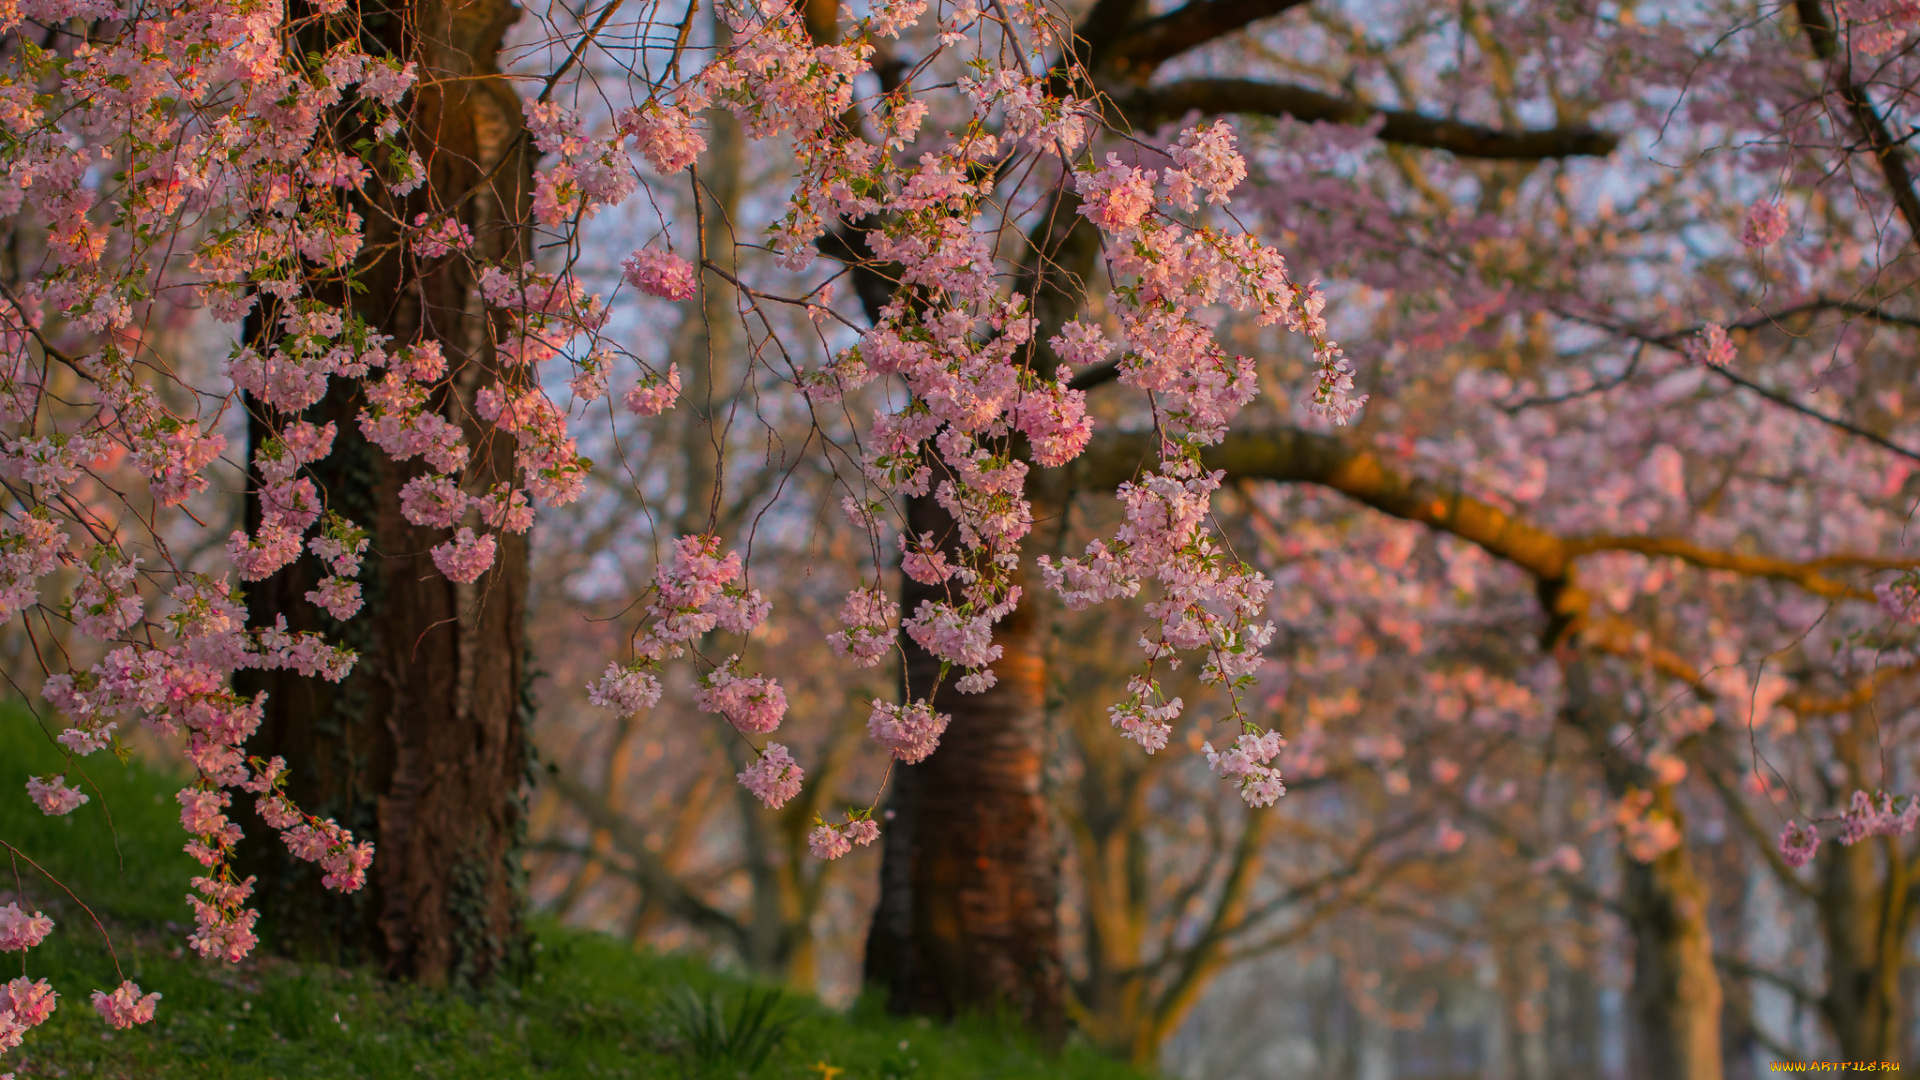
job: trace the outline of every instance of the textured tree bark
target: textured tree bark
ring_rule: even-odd
[[[1832,844],[1820,851],[1817,905],[1823,931],[1827,987],[1820,1004],[1846,1061],[1898,1061],[1902,1058],[1901,1025],[1903,1010],[1902,968],[1909,949],[1915,915],[1909,864],[1897,837],[1865,840],[1850,846]],[[1833,755],[1848,767],[1849,787],[1868,787],[1869,765],[1878,749],[1869,735],[1877,730],[1869,709],[1859,709],[1846,725],[1834,725]],[[1837,786],[1830,791],[1836,800],[1851,792]]]
[[[1635,963],[1630,1005],[1637,1036],[1632,1074],[1650,1080],[1720,1080],[1723,1075],[1721,1029],[1723,994],[1712,952],[1708,893],[1684,842],[1647,864],[1622,854],[1621,907],[1634,939]],[[1671,785],[1654,784],[1643,768],[1621,755],[1610,743],[1615,709],[1594,693],[1589,660],[1572,654],[1562,664],[1567,686],[1567,719],[1586,735],[1599,760],[1610,793],[1618,797],[1635,787],[1653,791],[1653,809],[1681,821]]]
[[[288,759],[291,791],[308,812],[334,817],[377,846],[366,890],[348,898],[321,891],[314,867],[288,858],[263,823],[253,822],[252,871],[259,874],[265,934],[285,951],[379,962],[390,975],[431,983],[477,983],[516,966],[525,954],[518,849],[529,760],[526,650],[527,541],[501,534],[494,568],[470,586],[440,576],[428,554],[450,531],[412,526],[400,515],[399,490],[426,465],[395,462],[364,439],[354,418],[362,403],[338,388],[307,414],[339,427],[334,452],[311,470],[330,507],[371,533],[361,578],[367,607],[344,627],[302,599],[321,574],[310,556],[248,590],[250,621],[323,631],[360,651],[355,671],[338,686],[286,672],[251,673],[241,688],[268,692],[265,720],[249,751]],[[473,256],[514,266],[526,259],[532,172],[518,97],[498,72],[500,44],[520,11],[508,0],[412,3],[368,19],[395,53],[419,63],[421,79],[411,104],[412,142],[428,168],[428,183],[405,198],[364,206],[367,240],[352,308],[397,348],[426,340],[439,342],[454,374],[435,401],[448,417],[466,425],[470,478],[488,485],[511,477],[512,440],[483,441],[471,418],[473,394],[494,375],[493,330],[469,269],[458,259],[423,265],[403,255],[397,225],[419,213],[452,209],[478,239]]]
[[[968,1011],[1010,1009],[1045,1041],[1056,1046],[1064,1035],[1064,984],[1057,919],[1058,869],[1049,810],[1042,789],[1045,748],[1045,665],[1031,597],[995,629],[1004,655],[992,665],[999,682],[981,695],[954,695],[950,676],[933,703],[953,718],[936,752],[920,765],[896,766],[883,834],[880,898],[867,943],[864,974],[868,983],[885,991],[892,1010],[950,1017]],[[911,693],[924,694],[939,674],[940,662],[908,640],[906,674]],[[952,533],[953,523],[931,498],[911,499],[907,517],[914,532]],[[908,614],[939,591],[907,581],[902,606]]]
[[[1641,1036],[1642,1067],[1635,1073],[1657,1080],[1718,1080],[1722,1075],[1721,1029],[1722,989],[1712,955],[1712,943],[1707,921],[1708,895],[1684,844],[1646,864],[1624,858],[1623,897],[1635,943],[1635,973],[1631,997]],[[1661,789],[1655,803],[1671,805],[1671,789]]]

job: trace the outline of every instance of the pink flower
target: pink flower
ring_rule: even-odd
[[[705,140],[694,127],[693,118],[686,110],[674,105],[664,105],[654,100],[637,109],[626,110],[619,116],[619,128],[622,133],[633,138],[642,154],[657,173],[668,176],[688,168],[707,147]]]
[[[1123,736],[1140,744],[1150,755],[1166,746],[1171,730],[1170,722],[1180,716],[1184,703],[1178,696],[1159,705],[1151,703],[1159,694],[1158,686],[1142,676],[1133,676],[1129,682],[1130,699],[1127,703],[1108,707],[1110,722]]]
[[[852,844],[842,829],[822,823],[811,830],[808,837],[809,850],[814,857],[825,860],[836,860],[851,851]]]
[[[696,706],[704,711],[721,714],[740,731],[752,734],[763,734],[778,729],[788,705],[784,692],[775,680],[757,676],[741,678],[732,668],[738,656],[728,659],[702,680],[702,687],[695,695]]]
[[[836,826],[816,820],[817,824],[810,832],[808,838],[810,852],[817,858],[825,860],[835,860],[847,854],[855,843],[866,846],[879,837],[879,826],[870,819],[861,817]]]
[[[351,893],[361,888],[365,884],[366,871],[371,865],[374,847],[368,840],[355,844],[346,842],[319,860],[319,864],[326,873],[321,877],[323,887],[344,893]]]
[[[1768,247],[1782,239],[1789,228],[1789,215],[1786,207],[1780,203],[1762,199],[1754,202],[1749,209],[1742,232],[1742,242],[1746,247],[1759,249]]]
[[[1899,622],[1920,623],[1920,580],[1909,574],[1890,582],[1882,582],[1875,585],[1873,591],[1884,614]]]
[[[1060,358],[1070,364],[1090,364],[1104,360],[1114,347],[1099,327],[1076,319],[1065,324],[1057,335],[1049,340],[1049,344]]]
[[[1247,175],[1244,159],[1234,148],[1234,135],[1231,127],[1223,120],[1216,120],[1210,128],[1189,128],[1184,131],[1177,145],[1170,150],[1171,156],[1193,185],[1208,193],[1207,200],[1210,204],[1226,203],[1229,194]]]
[[[451,541],[435,546],[431,551],[434,563],[449,580],[461,583],[474,582],[492,566],[496,552],[496,541],[492,535],[476,536],[471,528],[461,527]]]
[[[897,759],[912,765],[924,760],[934,752],[951,718],[947,714],[934,712],[926,701],[913,702],[905,708],[875,699],[867,726],[870,736]]]
[[[227,547],[228,554],[238,570],[242,580],[251,581],[264,579],[290,563],[300,554],[301,538],[299,533],[282,525],[264,523],[253,538],[240,530],[231,534]]]
[[[1913,831],[1920,818],[1920,796],[1894,796],[1882,791],[1877,802],[1866,791],[1856,791],[1852,796],[1850,808],[1842,815],[1842,831],[1837,840],[1846,847],[1872,836],[1896,836]]]
[[[1789,821],[1780,835],[1778,842],[1779,855],[1791,867],[1797,869],[1805,865],[1813,859],[1820,843],[1819,833],[1813,825]]]
[[[753,763],[737,775],[738,782],[758,798],[770,809],[777,809],[799,793],[805,775],[785,746],[770,742]]]
[[[59,816],[67,814],[79,806],[89,801],[89,797],[81,791],[67,786],[63,774],[44,781],[37,777],[30,777],[26,784],[30,796],[46,816]]]
[[[670,363],[664,376],[647,371],[636,386],[625,395],[624,403],[627,409],[637,415],[648,416],[658,415],[674,404],[681,391],[681,378],[676,364]]]
[[[1268,731],[1262,734],[1247,732],[1239,736],[1235,746],[1222,751],[1215,751],[1208,742],[1202,746],[1211,771],[1239,785],[1243,800],[1253,807],[1270,805],[1286,793],[1279,771],[1266,764],[1279,754],[1285,743],[1277,732]]]
[[[124,982],[110,994],[95,990],[92,996],[93,1007],[112,1028],[125,1029],[152,1021],[161,994],[157,993],[143,995],[136,984],[129,980]]]
[[[649,295],[676,301],[683,301],[696,296],[697,288],[693,267],[685,260],[672,254],[648,249],[642,249],[627,256],[622,263],[624,279],[631,285]]]
[[[936,657],[966,668],[980,668],[1000,658],[1003,647],[992,643],[991,619],[981,616],[966,616],[945,602],[923,600],[915,615],[904,624],[911,638]]]
[[[455,524],[465,512],[469,500],[452,477],[424,475],[409,480],[402,488],[400,498],[403,517],[412,524],[433,528],[448,528]]]
[[[360,583],[331,574],[320,581],[317,588],[306,593],[305,599],[327,610],[333,618],[343,621],[349,619],[363,607]]]
[[[475,238],[465,224],[451,217],[443,219],[431,226],[427,226],[428,214],[422,213],[416,216],[413,224],[418,231],[411,241],[414,254],[421,259],[436,259],[457,250],[464,251],[471,247]]]
[[[922,584],[933,585],[943,583],[956,571],[949,563],[944,552],[935,545],[931,534],[924,534],[919,542],[910,546],[906,535],[899,536],[899,545],[903,553],[902,570],[911,579]]]
[[[1076,189],[1083,199],[1078,211],[1106,232],[1119,233],[1135,228],[1154,207],[1154,173],[1123,165],[1117,154],[1108,153],[1106,168],[1077,174]]]
[[[24,977],[17,977],[0,989],[0,1016],[9,1016],[16,1022],[30,1028],[43,1024],[56,1008],[58,995],[46,980],[31,981]]]
[[[198,836],[222,833],[229,823],[222,810],[230,804],[230,797],[226,792],[189,787],[181,790],[175,795],[182,808],[180,819],[182,827],[187,833]]]
[[[1686,343],[1683,349],[1690,360],[1713,367],[1725,367],[1736,358],[1736,350],[1725,329],[1717,324],[1707,324],[1699,332],[1697,336]]]
[[[897,637],[897,631],[890,625],[898,616],[898,606],[880,589],[862,589],[850,592],[840,612],[840,618],[850,629],[829,635],[827,640],[837,655],[851,656],[858,667],[871,667],[879,663]]]
[[[1053,384],[1023,397],[1016,412],[1016,427],[1029,438],[1036,463],[1044,467],[1059,467],[1077,457],[1090,440],[1094,425],[1092,418],[1085,414],[1085,392]]]
[[[54,922],[37,911],[29,917],[16,903],[10,903],[0,909],[0,952],[21,951],[38,945],[54,927]]]
[[[621,717],[631,716],[657,703],[663,690],[658,678],[649,672],[624,668],[618,664],[609,664],[602,678],[587,686],[590,704],[609,709]]]
[[[318,864],[326,872],[322,878],[323,887],[346,893],[358,890],[365,883],[365,871],[370,867],[375,848],[371,842],[354,842],[352,833],[329,819],[318,823],[302,823],[282,833],[283,842],[295,857]]]

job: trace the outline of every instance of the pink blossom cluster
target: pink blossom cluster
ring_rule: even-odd
[[[53,930],[54,922],[39,911],[29,916],[16,902],[11,902],[0,908],[0,952],[20,951],[37,946]]]
[[[34,980],[22,976],[0,986],[0,1055],[18,1047],[31,1029],[45,1022],[56,1009],[58,995],[46,980]],[[14,901],[0,908],[0,952],[24,951],[40,944],[53,929],[55,923],[39,912],[29,915]],[[158,993],[141,997],[139,987],[126,981],[115,995],[116,1012],[100,1011],[112,1026],[122,1028],[150,1021],[159,998]],[[94,998],[97,1009],[104,995],[96,991]]]
[[[1848,807],[1841,817],[1841,831],[1837,839],[1841,845],[1851,845],[1873,836],[1896,836],[1912,832],[1920,820],[1920,795],[1897,796],[1881,791],[1877,798],[1864,791],[1855,791]]]
[[[1179,717],[1184,705],[1181,698],[1164,699],[1156,682],[1137,675],[1129,679],[1129,698],[1126,702],[1110,706],[1108,711],[1111,724],[1125,737],[1137,743],[1149,754],[1165,748],[1172,729],[1171,722]]]
[[[417,230],[411,242],[412,250],[416,257],[426,260],[437,259],[457,251],[465,251],[473,246],[475,238],[466,224],[452,217],[445,217],[432,222],[428,214],[422,213],[415,216],[413,226]]]
[[[662,692],[660,681],[653,673],[643,668],[627,667],[614,663],[609,665],[602,678],[587,686],[590,703],[597,707],[608,709],[619,717],[629,717],[657,704]]]
[[[1716,324],[1706,324],[1695,336],[1686,342],[1684,348],[1687,356],[1695,362],[1711,367],[1726,367],[1737,358],[1737,351],[1725,328]]]
[[[1750,206],[1743,225],[1741,240],[1746,247],[1757,249],[1769,247],[1784,237],[1789,227],[1789,217],[1787,209],[1783,203],[1762,199],[1755,202]]]
[[[1789,821],[1780,834],[1778,841],[1778,853],[1788,866],[1797,869],[1812,861],[1821,842],[1819,832],[1813,824]]]
[[[637,108],[622,111],[618,119],[619,132],[635,141],[636,146],[653,170],[664,176],[677,173],[691,165],[708,148],[705,139],[696,129],[692,115],[685,107],[661,102],[656,98]]]
[[[721,663],[703,677],[694,698],[696,706],[704,711],[720,714],[742,733],[765,734],[777,729],[785,715],[787,704],[784,691],[775,680],[759,676],[741,676],[733,670],[739,658],[734,656]]]
[[[1920,579],[1908,573],[1891,581],[1876,583],[1873,592],[1883,613],[1897,622],[1911,624],[1920,623]]]
[[[497,549],[497,540],[493,534],[477,535],[472,528],[463,526],[457,530],[453,538],[431,549],[431,556],[436,566],[448,580],[461,583],[474,582],[493,565]]]
[[[1851,24],[1847,29],[1850,45],[1868,57],[1878,57],[1891,52],[1902,44],[1912,32],[1918,19],[1912,5],[1901,0],[1841,0],[1836,6],[1837,13]]]
[[[125,1029],[149,1022],[153,1019],[161,994],[157,993],[143,994],[137,984],[129,980],[116,987],[111,994],[96,990],[92,996],[92,1004],[100,1016],[114,1029]]]
[[[854,817],[842,824],[830,824],[816,820],[816,825],[808,834],[809,849],[812,855],[823,860],[835,860],[850,852],[854,845],[866,846],[878,838],[880,830],[877,824],[870,817]]]
[[[636,385],[624,398],[625,407],[636,416],[657,416],[673,405],[681,391],[681,379],[677,364],[670,363],[664,374],[645,370]]]
[[[873,667],[881,661],[897,637],[897,630],[893,625],[899,618],[899,608],[885,592],[878,588],[863,588],[850,592],[838,615],[848,629],[829,635],[827,640],[836,654],[850,657],[858,667]]]
[[[59,816],[67,814],[88,801],[90,797],[77,789],[67,786],[65,776],[61,775],[47,780],[37,777],[29,777],[26,786],[30,797],[46,816]]]
[[[297,857],[317,864],[323,871],[322,886],[345,893],[356,891],[364,885],[373,856],[373,844],[369,841],[354,842],[353,834],[330,819],[324,820],[308,818],[285,833],[288,850]]]
[[[681,537],[675,542],[675,559],[655,569],[655,596],[642,617],[642,627],[634,642],[637,655],[655,663],[684,654],[685,643],[717,629],[744,635],[752,632],[765,620],[770,607],[758,590],[743,585],[743,562],[737,551],[720,556],[720,538],[711,535]]]
[[[648,295],[675,301],[691,300],[697,293],[697,284],[693,267],[684,259],[671,253],[645,248],[629,254],[622,262],[623,278],[630,285]]]
[[[629,156],[621,148],[618,134],[612,140],[589,136],[578,115],[551,100],[529,100],[522,103],[528,129],[537,148],[558,160],[535,173],[534,219],[544,226],[577,226],[583,220],[595,216],[601,209],[623,203],[638,187],[639,180]]]
[[[39,600],[38,581],[58,566],[69,549],[69,539],[56,523],[36,513],[0,521],[0,621],[7,621]]]
[[[1276,731],[1261,732],[1248,724],[1233,746],[1216,752],[1209,743],[1203,743],[1202,751],[1207,757],[1209,769],[1239,787],[1242,798],[1252,807],[1269,806],[1286,792],[1279,770],[1269,764],[1280,754],[1285,742]]]
[[[949,715],[934,711],[927,701],[916,701],[904,707],[874,699],[868,722],[868,734],[895,759],[907,764],[915,764],[924,760],[934,752],[950,721]]]
[[[778,809],[800,792],[805,774],[784,745],[770,741],[752,763],[737,775],[738,782],[770,809]]]
[[[46,980],[30,980],[23,976],[14,979],[0,987],[0,1054],[19,1046],[28,1031],[44,1022],[55,1011],[58,996]]]

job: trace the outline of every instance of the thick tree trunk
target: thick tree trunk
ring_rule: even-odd
[[[322,570],[310,556],[250,589],[250,619],[259,626],[284,616],[291,628],[322,630],[360,651],[355,671],[338,686],[286,672],[254,673],[243,689],[268,691],[265,721],[249,750],[288,759],[292,793],[309,812],[336,818],[377,845],[366,891],[345,899],[319,889],[315,869],[274,848],[270,831],[255,821],[253,858],[268,937],[288,951],[379,961],[391,975],[433,983],[482,981],[516,965],[525,951],[517,844],[523,830],[523,791],[528,771],[525,614],[528,574],[525,536],[500,535],[495,566],[471,586],[452,583],[436,571],[428,552],[450,532],[413,526],[400,515],[399,488],[429,469],[419,461],[396,463],[364,439],[354,418],[362,404],[342,385],[307,414],[339,428],[334,453],[311,470],[330,507],[371,533],[361,578],[367,607],[343,628],[303,598]],[[472,395],[495,375],[490,322],[466,265],[456,258],[425,267],[401,256],[394,223],[451,207],[477,238],[475,258],[515,265],[526,259],[531,160],[522,138],[521,102],[497,70],[502,38],[520,12],[509,0],[461,2],[420,2],[369,19],[392,50],[419,63],[421,79],[412,101],[412,141],[428,168],[428,183],[403,202],[365,208],[368,258],[356,271],[366,288],[350,301],[369,326],[402,347],[424,340],[439,341],[454,373],[437,400],[446,415],[467,425],[470,481],[488,486],[512,475],[512,440],[482,440],[472,421]]]
[[[992,665],[999,682],[984,694],[952,694],[950,675],[934,704],[953,718],[937,751],[919,766],[896,766],[885,826],[880,898],[868,940],[864,974],[869,984],[884,990],[894,1011],[950,1016],[970,1010],[1011,1009],[1047,1042],[1057,1044],[1064,1034],[1064,985],[1057,917],[1058,875],[1049,810],[1041,787],[1045,750],[1045,666],[1031,598],[995,629],[1004,656]],[[907,640],[906,675],[913,692],[924,694],[939,674],[940,662]],[[931,498],[911,501],[908,514],[912,530],[946,536],[954,525]],[[908,580],[901,599],[908,614],[938,592]]]
[[[1722,990],[1713,960],[1706,887],[1694,867],[1684,843],[1647,864],[1624,858],[1623,902],[1635,940],[1635,972],[1631,998],[1640,1031],[1641,1068],[1636,1073],[1656,1080],[1719,1080],[1722,1074],[1721,1018]],[[1671,789],[1660,789],[1656,804],[1671,804]]]
[[[1651,1080],[1722,1080],[1722,989],[1713,959],[1707,890],[1684,842],[1647,864],[1622,854],[1622,910],[1633,936],[1635,964],[1629,1003],[1637,1036],[1633,1075]],[[1617,709],[1594,693],[1589,660],[1574,654],[1563,661],[1567,690],[1567,717],[1587,738],[1598,757],[1609,792],[1617,799],[1636,787],[1654,791],[1654,808],[1681,822],[1671,786],[1655,784],[1644,768],[1623,756],[1611,743]]]
[[[1824,936],[1827,988],[1820,1004],[1846,1061],[1898,1061],[1902,1056],[1901,1028],[1903,1005],[1901,975],[1910,944],[1914,915],[1908,864],[1898,838],[1877,838],[1846,846],[1833,844],[1820,851],[1817,903]],[[1848,767],[1849,787],[1871,787],[1869,767],[1878,748],[1868,734],[1878,729],[1870,715],[1855,715],[1848,724],[1834,726],[1834,756]],[[1834,788],[1835,797],[1851,793],[1844,788]]]

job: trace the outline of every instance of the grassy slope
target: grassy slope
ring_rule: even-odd
[[[59,767],[54,746],[14,709],[0,708],[0,835],[64,881],[105,920],[126,975],[164,996],[155,1025],[110,1033],[87,1005],[91,990],[117,984],[105,947],[84,914],[23,864],[20,869],[29,900],[61,923],[46,943],[24,954],[27,974],[50,979],[63,997],[54,1016],[0,1063],[24,1080],[46,1076],[164,1078],[365,1078],[682,1077],[683,1060],[672,1055],[668,1001],[688,988],[737,1002],[750,984],[708,970],[691,958],[633,953],[612,938],[542,927],[538,971],[529,982],[478,999],[384,984],[367,973],[265,958],[236,967],[203,961],[180,947],[190,915],[182,900],[196,865],[183,854],[170,778],[96,754],[86,765],[101,794],[67,818],[44,819],[24,796],[25,776]],[[980,1020],[950,1027],[888,1017],[867,1006],[842,1014],[792,995],[783,1007],[796,1025],[756,1077],[762,1080],[987,1080],[1140,1080],[1141,1074],[1077,1047],[1051,1060],[1009,1032]],[[19,954],[0,956],[0,979],[14,976]],[[0,861],[0,891],[14,887]],[[117,828],[107,828],[102,802]]]

